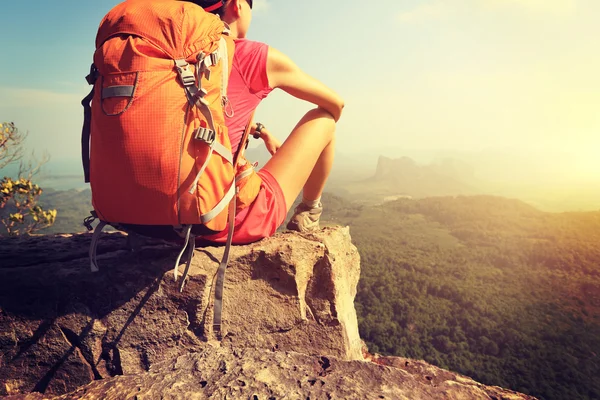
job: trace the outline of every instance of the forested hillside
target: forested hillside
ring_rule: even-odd
[[[48,208],[52,208],[57,210],[57,217],[55,223],[51,226],[39,232],[45,234],[83,232],[87,230],[83,225],[83,219],[90,215],[90,211],[93,209],[91,203],[91,192],[89,189],[83,190],[77,190],[73,189],[64,191],[60,190],[46,189],[43,193],[40,201],[41,205]]]
[[[330,206],[327,218],[337,223],[350,225],[353,239],[361,254],[362,274],[356,301],[361,333],[371,351],[423,359],[434,364],[465,374],[485,383],[511,388],[546,399],[600,399],[600,212],[551,214],[541,212],[519,201],[487,196],[459,196],[397,201],[374,207],[338,203],[334,209]]]

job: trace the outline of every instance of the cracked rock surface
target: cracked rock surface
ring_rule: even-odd
[[[251,245],[233,247],[225,281],[223,313],[224,339],[218,342],[212,331],[212,319],[215,275],[224,247],[202,247],[195,251],[188,280],[181,294],[173,277],[174,263],[180,248],[163,242],[149,240],[136,253],[129,250],[125,236],[119,233],[103,234],[98,248],[100,272],[91,274],[87,254],[91,234],[24,237],[0,239],[0,395],[13,399],[119,399],[190,398],[241,399],[381,399],[527,399],[532,398],[503,389],[489,387],[422,362],[394,357],[369,356],[363,349],[353,303],[360,274],[359,255],[350,238],[348,228],[327,228],[317,233],[303,236],[287,232]]]
[[[275,400],[284,399],[350,399],[427,400],[436,399],[459,400],[512,400],[533,398],[499,388],[482,385],[470,379],[425,365],[412,366],[409,360],[399,360],[404,368],[362,361],[347,361],[321,356],[313,356],[292,352],[273,352],[268,350],[219,348],[182,356],[172,361],[154,365],[148,373],[117,377],[95,382],[68,394],[58,397],[44,397],[35,394],[10,398],[35,400],[44,398],[49,400],[100,399],[113,400],[130,399],[225,399]],[[411,373],[410,367],[429,374],[424,376]]]
[[[0,240],[0,395],[34,391],[52,394],[66,393],[92,381],[113,376],[146,372],[155,364],[216,345],[239,348],[249,347],[337,357],[346,360],[363,358],[353,302],[360,273],[358,252],[351,243],[347,227],[305,236],[283,233],[262,242],[232,248],[230,265],[226,275],[223,310],[224,338],[219,344],[212,332],[213,282],[224,247],[204,247],[196,250],[185,289],[181,294],[171,272],[180,247],[160,242],[149,242],[137,253],[127,249],[126,238],[120,233],[104,234],[98,246],[100,272],[91,274],[87,254],[90,238],[88,234],[8,238]]]

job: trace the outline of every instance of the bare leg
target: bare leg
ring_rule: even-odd
[[[315,165],[303,189],[303,197],[307,200],[315,200],[322,196],[325,185],[327,179],[333,166],[335,145],[335,136],[332,139],[322,152]]]
[[[316,199],[320,197],[333,164],[334,152],[334,144],[335,122],[329,113],[318,108],[310,111],[302,118],[275,154],[267,163],[264,168],[274,176],[283,191],[288,211],[301,191],[304,187],[304,196],[308,199]]]

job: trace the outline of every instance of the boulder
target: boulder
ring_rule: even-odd
[[[58,394],[67,392],[96,379],[148,371],[152,365],[187,353],[217,346],[292,351],[313,355],[333,356],[345,360],[362,359],[361,345],[353,302],[360,273],[358,252],[351,243],[348,230],[340,228],[303,236],[285,233],[252,245],[233,247],[226,276],[223,308],[224,338],[219,343],[212,333],[213,284],[224,247],[205,247],[196,250],[185,289],[180,293],[171,271],[180,247],[153,241],[136,252],[130,252],[121,233],[104,234],[99,243],[100,272],[91,274],[87,254],[90,235],[67,235],[7,238],[0,241],[0,329],[0,394],[34,391]]]

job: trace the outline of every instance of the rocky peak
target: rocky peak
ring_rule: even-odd
[[[409,174],[416,174],[420,168],[414,160],[408,157],[403,157],[396,159],[389,158],[384,156],[380,156],[377,163],[376,172],[374,178],[378,180],[389,178],[396,178],[398,174],[402,175]]]
[[[225,335],[221,342],[214,339],[211,327],[214,278],[223,247],[207,247],[196,250],[187,285],[181,294],[171,271],[179,248],[162,242],[148,242],[140,251],[130,252],[123,234],[117,233],[104,234],[99,245],[100,273],[90,273],[87,256],[90,234],[10,238],[0,239],[0,392],[12,399],[85,398],[93,399],[150,398],[241,398],[264,399],[296,398],[400,398],[423,399],[437,398],[526,399],[530,397],[499,388],[489,387],[418,361],[389,357],[370,356],[359,339],[354,301],[360,273],[359,254],[351,242],[348,228],[329,228],[315,234],[303,235],[284,233],[251,245],[234,247],[226,277],[223,316]]]

